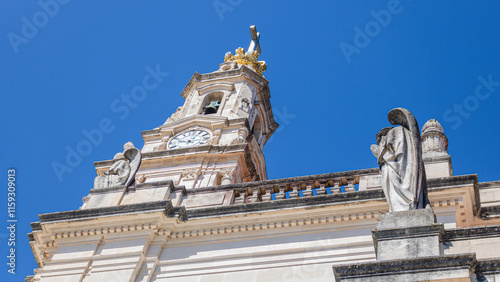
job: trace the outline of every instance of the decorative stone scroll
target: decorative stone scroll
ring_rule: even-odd
[[[132,142],[127,142],[124,146],[124,151],[115,155],[113,164],[108,171],[104,172],[104,174],[96,177],[94,181],[94,189],[104,188],[123,185],[127,186],[133,185],[135,181],[135,175],[141,163],[142,156],[140,150],[136,148]]]
[[[425,170],[422,155],[422,147],[420,133],[417,121],[413,115],[407,110],[403,108],[397,108],[390,111],[388,115],[389,122],[394,125],[402,125],[398,127],[387,127],[381,130],[376,136],[378,145],[371,145],[371,151],[378,160],[382,176],[382,187],[390,208],[391,212],[410,210],[431,207],[427,195],[427,188]]]
[[[238,131],[238,137],[232,140],[231,144],[233,145],[236,144],[244,144],[246,143],[246,139],[250,133],[249,129],[245,126],[242,126]]]

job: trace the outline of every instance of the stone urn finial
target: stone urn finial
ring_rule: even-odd
[[[422,128],[422,145],[423,153],[434,152],[446,152],[448,145],[448,140],[441,125],[438,121],[434,119],[430,119],[430,120],[426,122]]]

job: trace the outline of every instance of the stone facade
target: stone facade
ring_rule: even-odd
[[[172,196],[165,200],[64,212],[40,215],[40,222],[32,223],[33,233],[29,234],[33,251],[40,267],[32,281],[74,281],[86,276],[91,281],[102,276],[111,281],[191,281],[260,281],[272,278],[277,281],[333,281],[332,267],[348,264],[376,262],[376,254],[372,234],[381,216],[387,212],[388,207],[380,187],[361,186],[358,181],[376,176],[377,168],[355,171],[207,187],[189,190],[173,185],[172,181],[136,185],[135,189],[144,191],[165,187]],[[443,230],[435,241],[444,256],[454,256],[467,253],[476,255],[466,262],[475,269],[488,263],[488,272],[476,274],[495,278],[498,273],[495,267],[500,251],[500,214],[480,205],[482,188],[500,190],[500,183],[494,182],[479,184],[476,174],[440,178],[429,180],[429,195],[438,223],[442,223]],[[352,191],[347,188],[349,182],[354,183]]]
[[[453,176],[450,157],[446,152],[448,141],[439,123],[431,120],[423,128],[422,140],[429,196],[433,212],[417,210],[417,215],[388,218],[388,206],[381,188],[381,176],[378,168],[268,180],[262,148],[277,127],[272,114],[268,82],[256,69],[229,58],[216,72],[205,74],[195,73],[181,94],[187,100],[159,127],[143,132],[142,160],[133,184],[92,189],[80,209],[39,215],[40,221],[31,224],[30,245],[39,267],[26,281],[314,281],[410,281],[454,279],[458,281],[500,281],[500,181],[480,183],[477,175]],[[113,160],[95,162],[97,174],[101,175],[111,168]],[[171,149],[170,142],[176,138],[182,142],[200,142],[195,146]],[[215,100],[219,105],[215,113],[206,114],[204,108]],[[205,139],[183,134],[190,131],[209,132]]]

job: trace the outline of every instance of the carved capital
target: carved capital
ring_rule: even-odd
[[[201,172],[201,170],[199,169],[186,169],[182,171],[181,176],[182,179],[196,179],[200,176]]]
[[[221,184],[223,185],[227,184],[231,184],[235,182],[236,176],[236,167],[230,167],[232,168],[227,168],[221,169],[218,173],[221,177]]]

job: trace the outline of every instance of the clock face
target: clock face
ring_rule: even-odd
[[[206,131],[202,130],[191,130],[180,134],[171,139],[168,144],[168,149],[175,149],[191,147],[196,146],[203,145],[207,144],[207,140],[210,138],[210,134]]]

